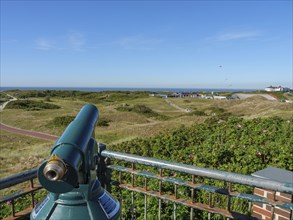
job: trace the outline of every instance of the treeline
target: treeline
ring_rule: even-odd
[[[116,145],[109,146],[110,150],[135,154],[148,157],[152,157],[181,163],[227,171],[236,173],[249,175],[253,173],[269,166],[273,166],[289,170],[293,170],[293,135],[293,119],[289,120],[285,120],[278,117],[248,120],[235,117],[229,117],[225,122],[214,117],[207,120],[206,123],[195,125],[191,127],[184,127],[171,131],[162,133],[156,137],[146,138],[139,138]],[[232,203],[232,210],[248,214],[248,202],[241,200]],[[135,214],[138,219],[142,219],[144,202],[143,196],[136,195],[135,208],[142,211]],[[158,212],[157,207],[158,202],[154,199],[149,201],[148,206],[148,216],[156,217]],[[172,218],[173,208],[172,204],[165,203],[164,206],[164,219]],[[208,179],[198,178],[198,180],[206,184],[224,187],[223,182]],[[189,209],[185,207],[178,207],[177,212],[181,219],[188,218],[189,214]],[[208,203],[208,197],[207,193],[201,192],[197,192],[197,202],[203,202]],[[252,187],[247,187],[239,185],[234,185],[234,189],[243,192],[252,193]],[[190,180],[190,176],[188,177],[179,173],[166,171],[164,174]],[[227,199],[220,195],[217,199],[219,207],[226,207]],[[123,192],[124,202],[124,206],[129,207],[130,203],[130,193]],[[174,193],[174,186],[166,186],[164,189],[167,194]],[[202,212],[197,212],[198,219],[206,219],[208,213]],[[190,190],[182,189],[181,196],[186,196],[190,195]],[[148,185],[149,188],[156,188],[158,183],[150,181]],[[156,172],[158,172],[149,167],[137,166],[137,168],[146,169]],[[129,215],[129,210],[124,208],[123,211],[125,215]],[[220,216],[214,216],[214,219],[224,219]],[[130,182],[130,175],[128,179]]]

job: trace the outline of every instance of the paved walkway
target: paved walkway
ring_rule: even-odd
[[[42,139],[54,141],[58,139],[59,137],[57,136],[44,133],[31,131],[30,130],[26,130],[14,127],[1,123],[0,124],[0,130],[3,130],[15,133],[32,137],[40,139]]]

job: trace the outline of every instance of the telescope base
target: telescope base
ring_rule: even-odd
[[[113,219],[118,219],[120,214],[120,206],[119,202],[115,199],[105,190],[101,186],[99,180],[95,180],[88,184],[80,184],[78,189],[76,188],[70,192],[64,193],[63,194],[49,193],[45,199],[36,207],[35,207],[30,216],[31,220],[46,219],[46,220],[51,219],[57,220],[72,219],[80,220],[81,219],[106,219],[104,220]]]

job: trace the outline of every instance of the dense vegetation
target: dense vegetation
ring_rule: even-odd
[[[145,139],[141,138],[130,141],[117,145],[112,145],[111,148],[118,151],[132,153],[144,156],[159,158],[199,166],[210,167],[243,174],[250,174],[269,165],[275,166],[289,170],[293,170],[293,158],[289,157],[293,152],[293,131],[292,120],[284,120],[278,117],[248,120],[235,117],[231,117],[226,121],[218,120],[215,116],[213,120],[209,119],[205,123],[193,126],[188,128],[184,126],[171,132],[166,132],[154,137]]]
[[[269,166],[273,166],[289,170],[293,170],[293,135],[293,120],[284,120],[277,117],[262,119],[244,120],[240,118],[230,117],[225,121],[219,120],[216,116],[202,124],[193,126],[188,128],[184,126],[173,131],[163,133],[155,137],[145,139],[141,138],[115,145],[109,146],[112,150],[136,154],[143,156],[158,158],[202,167],[206,167],[248,175],[265,168]],[[243,201],[238,201],[233,206],[233,210],[238,211],[243,213],[247,213],[247,203]],[[157,200],[149,203],[148,216],[157,217]],[[172,205],[167,203],[164,212],[164,218],[168,219],[172,214]],[[137,194],[138,201],[135,202],[137,210],[143,210],[143,197]],[[178,212],[182,219],[189,216],[189,212],[187,208],[181,207]],[[223,187],[223,182],[204,179],[204,183]],[[252,188],[238,185],[234,189],[239,190],[243,192],[252,193]],[[207,203],[207,194],[202,192],[197,194],[197,201],[202,201]],[[174,187],[169,186],[165,187],[165,193],[173,193]],[[219,204],[225,206],[226,202],[225,198],[218,197]],[[202,212],[197,212],[198,218],[206,218],[206,213]],[[129,204],[130,195],[125,193],[125,204]],[[189,191],[183,188],[181,196],[187,196]],[[159,184],[149,182],[149,188],[154,188]],[[142,211],[135,214],[139,219],[142,218]],[[177,174],[177,177],[186,179],[186,175]],[[165,175],[174,176],[174,172],[166,172]],[[127,215],[128,210],[126,209],[124,214]],[[145,168],[139,167],[143,169],[151,169]]]
[[[41,101],[25,100],[15,100],[17,101],[9,102],[6,107],[6,108],[13,109],[17,109],[34,110],[53,109],[59,109],[60,107],[54,104],[46,103]]]

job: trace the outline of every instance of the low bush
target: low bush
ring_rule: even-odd
[[[286,120],[276,117],[270,118],[247,120],[235,117],[229,117],[227,120],[220,123],[212,120],[202,124],[196,124],[190,127],[183,127],[170,131],[163,132],[155,137],[145,138],[139,138],[114,145],[108,146],[109,149],[116,151],[136,154],[142,156],[150,157],[197,166],[227,171],[242,174],[250,175],[255,172],[270,166],[291,170],[293,169],[293,161],[291,156],[293,151],[292,125],[293,120]],[[237,212],[248,214],[249,212],[247,202],[235,199],[231,204],[231,209]],[[219,187],[223,187],[223,181],[207,179],[198,176],[196,182]],[[208,204],[209,193],[199,190],[196,193],[196,202],[200,202]],[[148,216],[156,216],[157,212],[157,201],[148,200]],[[253,193],[253,188],[237,184],[233,184],[233,189],[245,193]],[[228,200],[220,195],[214,195],[213,200],[217,201],[218,207],[225,208]],[[178,173],[164,170],[164,176],[172,175],[176,174],[178,178],[185,180],[191,177]],[[164,194],[174,194],[174,186],[163,183]],[[144,200],[142,196],[141,198],[136,200],[136,211],[144,208]],[[187,219],[187,214],[186,210],[177,208],[177,215],[182,219]],[[184,200],[186,195],[190,195],[188,190],[178,190],[178,197]],[[153,189],[157,190],[158,181],[148,181],[148,189]],[[197,210],[198,219],[207,219],[207,213]],[[168,216],[172,216],[173,211],[171,203],[171,210],[164,209],[165,219],[169,219]],[[123,197],[124,204],[131,204],[131,198],[125,194]],[[140,168],[136,164],[136,169],[144,170],[148,169],[152,172],[158,172],[150,167],[144,167]],[[122,211],[125,217],[129,211],[125,208]],[[118,197],[121,191],[111,192]],[[113,179],[119,179],[118,174],[113,174]],[[142,214],[138,211],[138,219],[143,218]],[[136,180],[138,186],[143,187],[143,180],[141,184]],[[226,219],[219,216],[212,219]],[[127,181],[131,181],[130,174]]]
[[[98,126],[102,127],[106,127],[110,125],[108,124],[112,121],[111,120],[103,118],[102,118],[98,120],[97,125]]]
[[[51,125],[53,125],[57,127],[65,127],[69,125],[75,118],[75,116],[58,116],[60,117],[55,117],[51,123]]]
[[[15,101],[9,102],[6,107],[10,109],[19,109],[32,110],[36,110],[53,109],[57,109],[61,108],[57,105],[43,102],[44,101],[38,102],[40,101],[24,100],[17,100]]]
[[[168,118],[167,116],[163,115],[160,114],[154,111],[150,108],[144,105],[135,105],[131,106],[125,105],[123,106],[118,107],[115,109],[119,111],[130,112],[135,112],[135,113],[143,115],[147,117],[154,117],[160,120],[167,120]]]
[[[207,115],[204,111],[196,110],[189,113],[189,115],[203,116],[207,116]]]
[[[75,116],[58,116],[60,117],[56,117],[47,125],[50,127],[67,127],[75,118]],[[103,118],[100,118],[97,123],[97,126],[106,127],[104,126],[109,126],[109,124],[111,121],[111,120]]]

